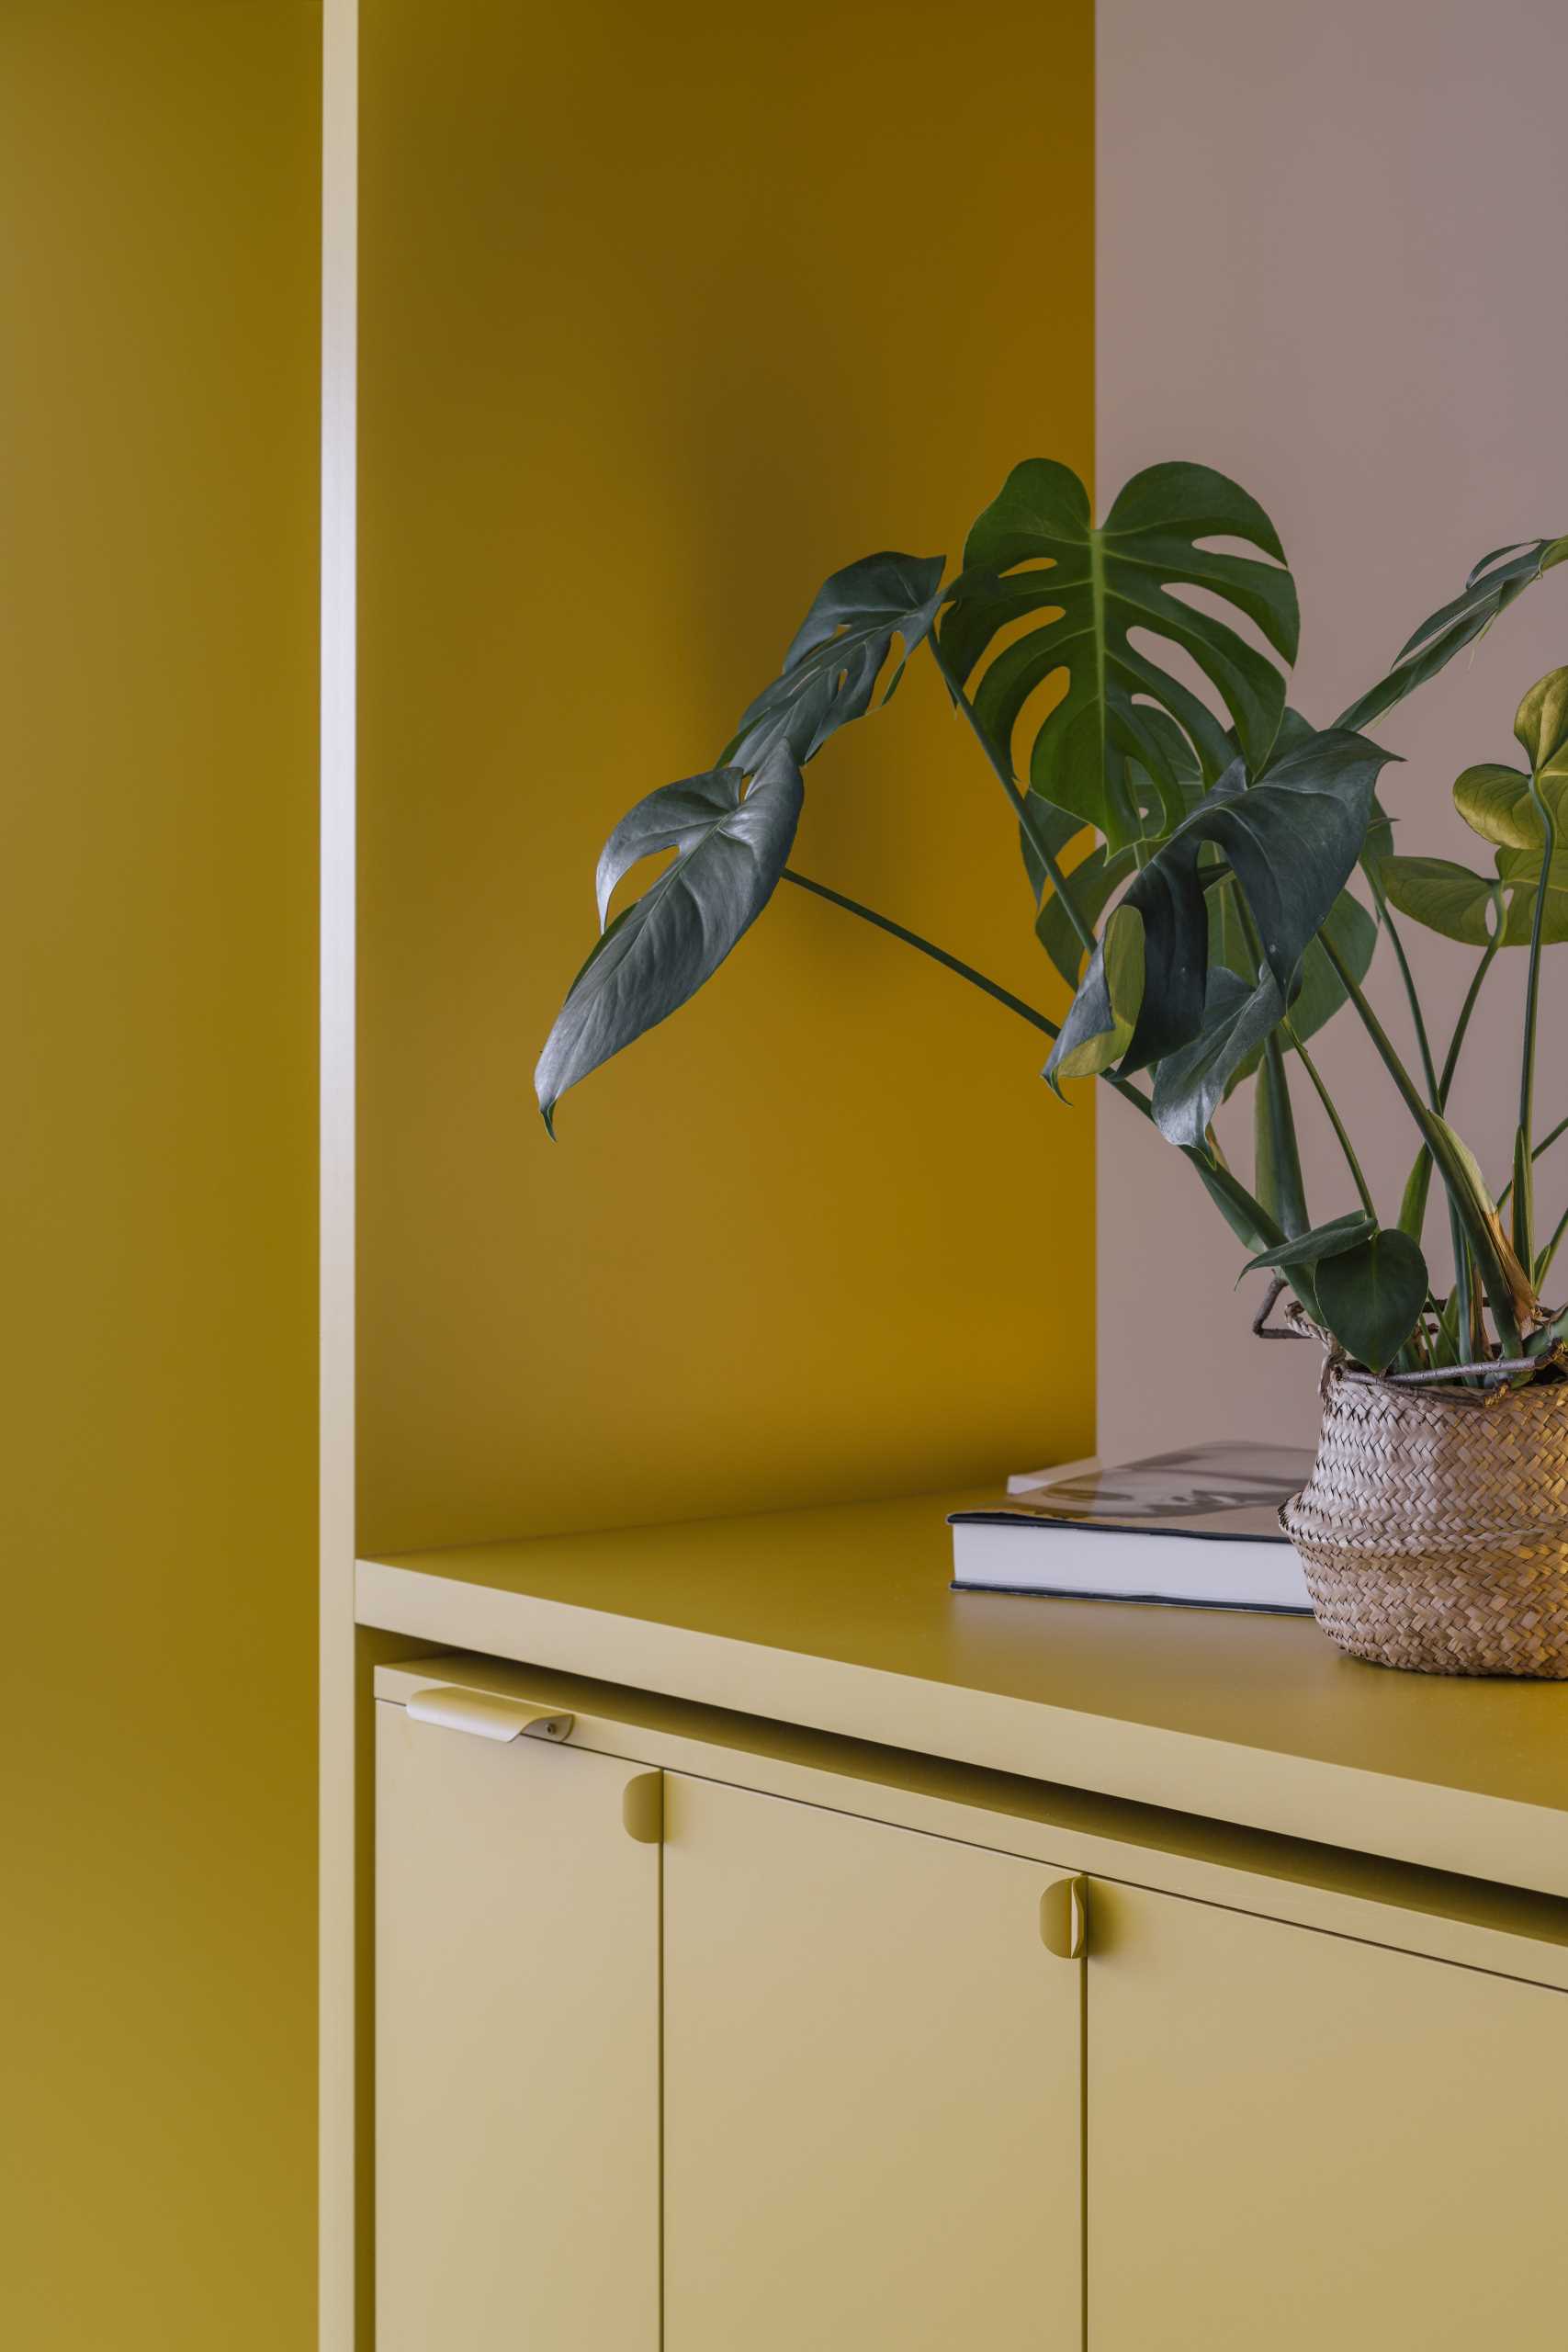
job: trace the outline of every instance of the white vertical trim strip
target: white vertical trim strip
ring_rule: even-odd
[[[355,2310],[355,562],[356,537],[357,0],[324,0],[322,83],[321,651],[320,758],[320,2109],[319,2352],[354,2352]]]

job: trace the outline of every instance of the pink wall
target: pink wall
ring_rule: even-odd
[[[1099,0],[1099,474],[1104,498],[1135,468],[1166,457],[1205,460],[1238,477],[1275,516],[1301,589],[1304,628],[1294,699],[1320,722],[1333,717],[1490,548],[1568,526],[1568,153],[1561,119],[1568,75],[1568,7],[1559,0],[1315,0],[1314,6],[1225,0]],[[1305,1346],[1264,1345],[1247,1334],[1258,1277],[1232,1292],[1240,1252],[1169,1148],[1109,1099],[1100,1119],[1100,1448],[1111,1457],[1208,1432],[1311,1439],[1317,1361]],[[1384,793],[1408,847],[1482,862],[1448,799],[1453,775],[1474,760],[1511,757],[1511,713],[1526,685],[1568,655],[1568,570],[1551,577],[1378,736],[1405,757]],[[1521,957],[1494,970],[1455,1095],[1456,1120],[1500,1185],[1511,1151]],[[1347,1013],[1326,1036],[1322,1059],[1391,1222],[1412,1154],[1410,1128]],[[1404,926],[1443,1037],[1471,972],[1471,952]],[[1544,1124],[1568,1112],[1568,1035],[1559,975],[1550,966],[1538,1092]],[[1336,1152],[1298,1086],[1314,1219],[1356,1205]],[[1374,963],[1372,994],[1409,1042],[1387,948]],[[1541,1170],[1543,1211],[1568,1199],[1568,1138]],[[1440,1208],[1428,1219],[1427,1248],[1438,1256]]]

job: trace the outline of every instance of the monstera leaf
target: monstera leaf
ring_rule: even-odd
[[[1156,1065],[1215,1030],[1217,1049],[1190,1067],[1189,1086],[1176,1097],[1166,1089],[1167,1133],[1185,1132],[1214,1082],[1223,1083],[1279,1019],[1295,991],[1304,950],[1326,920],[1358,860],[1371,815],[1376,777],[1390,756],[1359,736],[1333,729],[1301,744],[1249,791],[1240,760],[1130,882],[1111,920],[1137,915],[1142,935],[1142,985],[1138,1006],[1119,1059],[1123,1074]],[[1256,933],[1263,962],[1258,982],[1242,997],[1222,981],[1212,990],[1208,892],[1229,868],[1234,873]],[[1101,943],[1081,982],[1046,1069],[1053,1081],[1073,1057],[1129,1024],[1127,994],[1113,1004]],[[1258,994],[1265,980],[1273,982],[1274,999]],[[1218,853],[1220,864],[1203,858],[1206,846]]]
[[[554,1107],[565,1091],[685,1002],[717,967],[761,911],[780,879],[798,822],[804,793],[797,763],[786,745],[771,752],[747,791],[743,769],[729,765],[656,790],[617,824],[600,859],[597,880],[601,923],[617,882],[640,858],[672,847],[678,854],[643,894],[607,926],[569,991],[536,1068],[536,1089],[547,1127],[553,1134]]]
[[[1341,892],[1319,933],[1306,946],[1297,991],[1288,1010],[1294,1039],[1306,1043],[1337,1013],[1347,1001],[1345,984],[1324,948],[1324,937],[1329,938],[1358,983],[1364,979],[1374,957],[1380,925],[1349,889]],[[1235,877],[1228,873],[1208,891],[1211,967],[1222,963],[1248,979],[1256,978],[1256,964],[1240,918]],[[1233,1091],[1257,1070],[1258,1057],[1254,1053],[1233,1073],[1228,1091]]]
[[[1472,568],[1460,594],[1424,621],[1402,648],[1389,672],[1341,714],[1337,725],[1354,730],[1365,729],[1445,667],[1450,660],[1485,630],[1529,586],[1568,556],[1567,535],[1513,544],[1491,552]]]
[[[1215,966],[1207,973],[1202,1026],[1192,1041],[1165,1055],[1156,1067],[1153,1098],[1154,1121],[1168,1142],[1195,1148],[1203,1144],[1208,1128],[1244,1062],[1256,1067],[1267,1040],[1284,1014],[1284,1002],[1273,975],[1267,971],[1251,986],[1225,966]]]
[[[1044,710],[1029,754],[1029,795],[1094,825],[1116,852],[1149,831],[1139,786],[1152,786],[1163,808],[1162,832],[1175,831],[1187,808],[1166,722],[1177,731],[1205,783],[1218,779],[1235,755],[1223,723],[1200,695],[1151,658],[1143,640],[1160,637],[1193,662],[1220,696],[1250,771],[1262,766],[1284,712],[1285,683],[1280,668],[1221,617],[1177,593],[1186,587],[1229,605],[1288,662],[1294,660],[1299,628],[1296,595],[1276,532],[1260,507],[1228,478],[1195,464],[1161,464],[1134,476],[1098,526],[1081,481],[1065,466],[1038,458],[1018,466],[968,535],[963,570],[936,642],[945,673],[969,694],[976,724],[1010,774],[1014,734],[1035,694],[1059,679],[1063,691]],[[1216,537],[1244,538],[1269,560],[1215,550],[1202,543]]]
[[[1115,890],[1132,875],[1145,846],[1169,837],[1166,806],[1143,763],[1129,763],[1129,777],[1145,828],[1138,845],[1113,852],[1100,843],[1071,869],[1070,885],[1074,902],[1089,926],[1096,925]],[[1075,989],[1081,975],[1085,949],[1058,894],[1050,889],[1043,865],[1036,870],[1026,833],[1025,854],[1040,905],[1035,933],[1058,971]],[[1190,813],[1204,795],[1202,775],[1187,739],[1165,714],[1148,707],[1142,712],[1143,724],[1163,746],[1179,794],[1181,817]],[[1030,794],[1025,804],[1031,819],[1056,820],[1054,851],[1062,848],[1082,828],[1076,818],[1063,817],[1037,795]]]
[[[1100,843],[1072,868],[1068,878],[1074,902],[1090,927],[1097,925],[1111,896],[1136,869],[1136,854],[1131,847],[1112,854]],[[1036,934],[1058,972],[1076,990],[1081,976],[1085,949],[1059,896],[1052,891],[1043,899],[1036,922]]]
[[[840,727],[868,713],[897,636],[903,649],[888,674],[881,702],[891,699],[910,654],[928,638],[941,603],[945,560],[888,552],[865,558],[832,575],[820,589],[784,657],[782,673],[750,705],[720,761],[750,771],[760,767],[777,744],[785,744],[801,768]]]

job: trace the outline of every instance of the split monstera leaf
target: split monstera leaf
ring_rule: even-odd
[[[1429,678],[1568,550],[1568,541],[1541,539],[1496,551],[1404,646],[1390,670],[1332,726],[1319,730],[1287,705],[1300,626],[1295,588],[1271,520],[1236,482],[1196,463],[1156,465],[1133,477],[1099,523],[1079,478],[1054,460],[1018,465],[974,524],[951,579],[944,560],[885,551],[835,572],[818,594],[772,680],[742,712],[715,766],[649,793],[614,829],[598,863],[599,938],[572,984],[540,1058],[535,1082],[547,1127],[565,1091],[680,1008],[726,960],[784,880],[828,899],[936,960],[1050,1035],[1049,1082],[1100,1076],[1179,1148],[1259,1269],[1280,1270],[1350,1353],[1374,1368],[1424,1351],[1429,1294],[1413,1192],[1398,1227],[1382,1227],[1306,1044],[1348,1001],[1381,1035],[1361,989],[1391,907],[1484,948],[1568,938],[1568,868],[1551,851],[1567,764],[1466,771],[1459,806],[1495,849],[1495,876],[1393,854],[1376,782],[1390,756],[1361,731]],[[1041,946],[1073,994],[1062,1026],[943,948],[790,866],[810,763],[844,726],[884,706],[924,650],[1010,803]],[[1449,1196],[1465,1283],[1481,1285],[1506,1348],[1539,1329],[1528,1252],[1506,1241],[1476,1164],[1443,1120],[1438,1088],[1416,1089],[1383,1035],[1384,1057],[1421,1134],[1420,1209],[1434,1169]],[[1289,1082],[1292,1059],[1306,1071],[1342,1141],[1362,1203],[1353,1216],[1314,1227],[1308,1216]],[[1220,1148],[1213,1123],[1226,1099],[1256,1085],[1253,1183],[1243,1183]],[[612,903],[634,871],[655,856],[665,861],[618,913]],[[1556,725],[1549,695],[1536,733]]]

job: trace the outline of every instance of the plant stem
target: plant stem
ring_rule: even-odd
[[[1565,1210],[1548,1243],[1538,1260],[1534,1277],[1538,1286],[1544,1281],[1545,1276],[1568,1228],[1568,1210]]]
[[[1549,880],[1555,851],[1556,829],[1553,815],[1533,773],[1530,795],[1543,830],[1542,860],[1536,892],[1529,946],[1521,1063],[1516,1186],[1513,1205],[1513,1226],[1516,1250],[1528,1267],[1530,1261],[1533,1219],[1532,1151],[1531,1148],[1540,975]]]
[[[1381,915],[1397,962],[1413,1023],[1429,1098],[1435,1107],[1438,1107],[1438,1083],[1432,1057],[1428,1035],[1417,991],[1403,941],[1380,889],[1378,895]]]
[[[1445,1160],[1453,1157],[1454,1137],[1443,1126],[1439,1114],[1427,1104],[1352,971],[1326,930],[1319,933],[1320,942],[1421,1133],[1430,1148],[1450,1198],[1455,1234],[1456,1280],[1462,1278],[1464,1251],[1460,1247],[1461,1238],[1475,1256],[1505,1353],[1517,1353],[1522,1343],[1508,1292],[1507,1279],[1481,1202],[1461,1190],[1465,1182],[1462,1165],[1456,1158],[1452,1174]]]
[[[1424,1136],[1428,1106],[1424,1102],[1419,1091],[1354,974],[1325,929],[1318,934],[1319,942],[1337,974],[1366,1030]]]
[[[1564,1118],[1538,1144],[1534,1145],[1531,1154],[1532,1163],[1539,1160],[1555,1141],[1568,1131],[1568,1118]],[[1497,1198],[1499,1208],[1506,1204],[1512,1190],[1511,1177]]]
[[[1057,1026],[1039,1011],[980,972],[917,933],[840,892],[786,866],[781,878],[840,908],[919,952],[989,996],[1053,1040],[1059,1035]],[[1152,1099],[1127,1079],[1109,1071],[1101,1074],[1105,1083],[1152,1124]]]
[[[1475,1285],[1473,1265],[1463,1228],[1450,1198],[1448,1204],[1451,1247],[1455,1264],[1456,1295],[1459,1300],[1457,1326],[1457,1361],[1463,1363],[1477,1359],[1484,1344],[1484,1332],[1475,1307]],[[1438,1085],[1438,1109],[1445,1112],[1462,1046],[1482,986],[1503,942],[1501,926],[1487,944],[1468,989],[1450,1044]]]
[[[1460,1013],[1438,1082],[1436,1108],[1444,1109],[1456,1070],[1461,1046],[1483,984],[1501,944],[1500,932],[1489,941],[1472,980]]]
[[[1059,1033],[1056,1023],[997,982],[907,927],[852,899],[785,866],[781,878],[844,910],[920,952],[1008,1008],[1054,1041]]]
[[[1458,1053],[1489,957],[1484,957],[1469,992],[1440,1080],[1435,1072],[1427,1030],[1404,945],[1379,885],[1373,884],[1379,910],[1395,956],[1416,1033],[1430,1102],[1435,1111],[1441,1114],[1457,1062]],[[1485,1338],[1473,1306],[1473,1263],[1471,1240],[1452,1192],[1445,1178],[1456,1287],[1461,1297],[1460,1315],[1460,1362],[1467,1362],[1479,1355]],[[1371,1011],[1363,997],[1364,1019]],[[1413,1094],[1406,1099],[1415,1108]]]
[[[1337,1136],[1366,1213],[1376,1219],[1377,1210],[1353,1145],[1326,1086],[1312,1057],[1287,1017],[1283,1024],[1290,1044],[1301,1060]]]
[[[1532,1159],[1538,1160],[1545,1152],[1563,1133],[1568,1132],[1568,1116],[1555,1125],[1542,1141],[1533,1148]]]
[[[1463,1042],[1482,986],[1501,944],[1501,930],[1490,939],[1472,979],[1450,1040],[1438,1085],[1436,1106],[1439,1112],[1445,1111]],[[1448,1204],[1451,1245],[1455,1262],[1455,1295],[1463,1303],[1456,1311],[1468,1319],[1471,1284],[1468,1246],[1450,1198]],[[1481,1343],[1479,1335],[1468,1328],[1468,1320],[1461,1337],[1459,1361],[1467,1361],[1476,1353]],[[1432,1159],[1429,1146],[1422,1145],[1410,1182],[1415,1184]],[[1501,1198],[1506,1201],[1512,1181]]]

